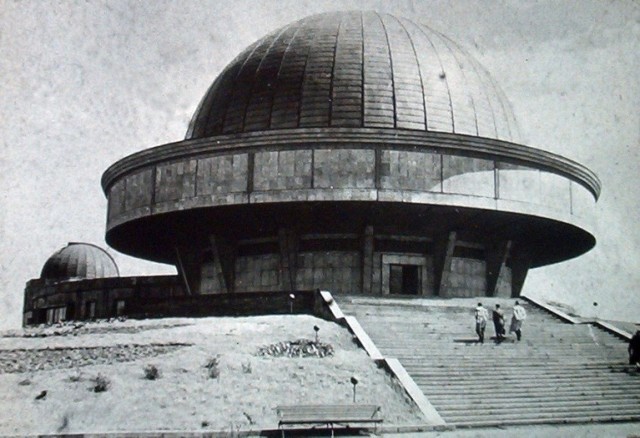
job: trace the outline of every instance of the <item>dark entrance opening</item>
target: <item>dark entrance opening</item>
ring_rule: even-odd
[[[85,319],[90,320],[94,320],[96,316],[96,302],[94,301],[87,301],[85,304],[85,316],[84,314]]]
[[[419,266],[415,265],[404,265],[393,264],[389,265],[390,270],[389,285],[389,294],[414,295],[419,295]]]
[[[126,304],[125,300],[117,299],[119,300],[114,301],[113,305],[114,307],[114,312],[113,312],[117,317],[125,315],[125,310]]]

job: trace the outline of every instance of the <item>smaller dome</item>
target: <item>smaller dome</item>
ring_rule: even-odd
[[[119,277],[119,272],[117,266],[114,260],[106,251],[99,247],[91,244],[71,242],[66,246],[55,253],[47,260],[42,269],[40,278],[45,280],[58,281],[77,279],[88,279],[108,277]]]

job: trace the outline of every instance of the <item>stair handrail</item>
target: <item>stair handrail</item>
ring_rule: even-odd
[[[524,299],[533,304],[551,313],[561,319],[572,324],[579,324],[583,322],[579,319],[571,316],[566,313],[559,310],[539,300],[529,297],[521,295],[522,296],[518,297]]]
[[[592,323],[597,326],[618,336],[627,340],[631,339],[633,335],[625,330],[619,328],[607,322],[599,320],[592,321]]]
[[[533,304],[551,313],[565,321],[574,324],[592,324],[608,332],[626,340],[630,340],[633,335],[625,330],[619,328],[605,321],[597,319],[581,319],[575,318],[539,300],[529,297],[520,295],[520,298],[524,299]]]

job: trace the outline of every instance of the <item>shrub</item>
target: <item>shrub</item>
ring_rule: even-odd
[[[110,381],[107,377],[100,374],[98,374],[96,378],[94,380],[94,384],[93,391],[96,392],[103,392],[107,391],[110,385]]]
[[[252,372],[252,366],[250,361],[249,361],[245,363],[242,363],[242,367],[243,373],[247,374],[251,374]]]
[[[58,426],[57,431],[59,433],[64,431],[68,429],[69,423],[69,416],[68,414],[64,414],[61,420],[61,424]]]
[[[80,371],[78,370],[76,370],[69,375],[69,380],[72,382],[78,382],[82,380],[82,375]]]
[[[158,368],[154,365],[146,365],[144,368],[144,375],[147,380],[155,380],[159,378],[160,377],[160,373]]]
[[[218,378],[220,374],[219,364],[220,366],[220,364],[218,356],[211,358],[206,362],[205,368],[207,368],[208,372],[208,376],[211,378]]]

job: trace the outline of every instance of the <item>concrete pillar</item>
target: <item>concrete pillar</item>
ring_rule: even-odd
[[[495,296],[496,289],[499,277],[505,266],[511,247],[513,241],[509,240],[490,245],[487,249],[486,260],[486,296]]]
[[[451,268],[451,263],[456,242],[457,234],[455,231],[451,231],[441,238],[436,240],[434,247],[434,286],[436,295],[445,297],[447,293],[448,278]]]
[[[176,247],[176,266],[179,274],[183,280],[187,294],[191,295],[198,294],[200,290],[201,270],[202,261],[201,250],[191,248],[187,249],[183,247]]]
[[[283,286],[286,290],[292,292],[296,291],[297,264],[297,260],[299,241],[298,233],[294,230],[289,228],[280,228],[278,232],[278,237],[280,252],[280,269]]]
[[[234,241],[220,235],[210,235],[209,238],[213,255],[215,267],[218,271],[222,273],[223,281],[223,287],[226,293],[231,293],[235,292],[235,267],[237,255],[237,243]]]
[[[362,293],[366,295],[371,295],[373,291],[373,263],[374,249],[373,226],[367,225],[362,236],[361,257],[361,271],[362,275],[361,286]]]
[[[530,258],[526,256],[522,255],[521,256],[514,258],[510,261],[512,273],[511,296],[514,298],[520,296],[530,265]]]

